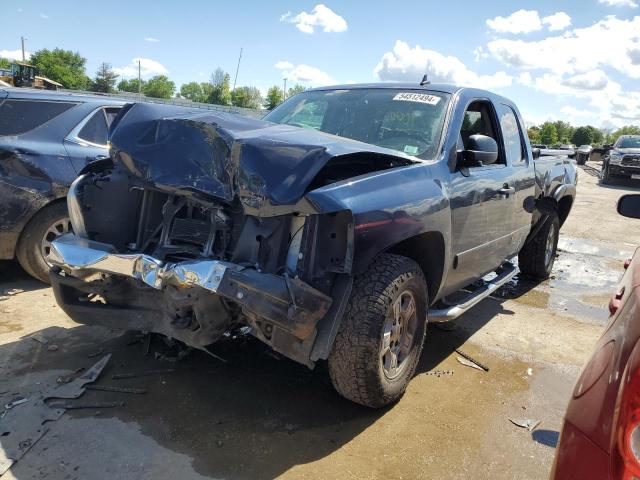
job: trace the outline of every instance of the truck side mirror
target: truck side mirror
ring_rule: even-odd
[[[640,194],[628,194],[623,196],[618,200],[617,207],[617,212],[621,215],[626,217],[635,218],[640,218]]]
[[[475,167],[494,164],[498,157],[498,146],[495,140],[488,136],[478,134],[470,135],[465,143],[466,149],[458,152],[459,162],[459,167]]]
[[[533,159],[536,159],[540,157],[541,152],[540,148],[532,148],[532,155]]]

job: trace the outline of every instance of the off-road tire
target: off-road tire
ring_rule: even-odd
[[[49,227],[57,221],[69,218],[66,202],[55,202],[36,213],[23,230],[18,243],[16,251],[16,256],[23,269],[31,276],[45,283],[49,284],[49,266],[45,261],[42,252],[41,246],[43,238]]]
[[[342,396],[354,402],[368,407],[379,408],[394,402],[402,396],[415,372],[421,354],[426,333],[428,294],[423,273],[418,264],[409,258],[392,254],[380,254],[373,261],[368,270],[355,278],[353,289],[328,361],[329,374],[334,387]],[[407,290],[413,295],[416,303],[417,325],[410,350],[405,359],[406,364],[396,378],[388,379],[381,364],[382,340],[384,326],[395,300]]]
[[[580,165],[585,165],[588,157],[587,156],[578,154],[576,160],[577,164]]]
[[[603,163],[601,176],[600,180],[602,184],[609,184],[611,179],[611,174],[610,176],[608,164],[604,163]]]
[[[535,237],[528,242],[520,251],[518,256],[519,268],[524,275],[537,279],[547,279],[551,273],[556,255],[560,226],[557,210],[551,209],[545,212],[548,216],[543,225],[537,233]],[[553,244],[553,248],[550,254],[550,258],[547,258],[547,242],[550,235],[554,235]]]

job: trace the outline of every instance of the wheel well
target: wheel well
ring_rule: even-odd
[[[441,233],[437,232],[426,232],[406,239],[386,250],[388,253],[392,253],[404,256],[410,258],[418,263],[422,270],[426,280],[429,297],[429,301],[432,302],[438,290],[443,277],[445,250],[444,239]]]
[[[558,211],[560,226],[562,226],[564,222],[567,218],[571,209],[573,202],[573,196],[568,195],[561,198],[558,202]]]

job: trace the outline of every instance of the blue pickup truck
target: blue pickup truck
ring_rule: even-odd
[[[399,399],[413,375],[425,341],[428,323],[455,319],[509,280],[518,271],[537,278],[548,277],[554,262],[560,228],[567,218],[575,198],[577,177],[574,162],[566,157],[534,157],[520,113],[511,101],[487,91],[443,85],[371,84],[320,88],[297,94],[259,120],[223,113],[197,112],[164,105],[138,104],[125,106],[111,126],[110,158],[88,164],[70,188],[68,205],[74,232],[52,242],[50,278],[59,304],[77,322],[157,332],[204,350],[232,329],[249,327],[253,335],[287,357],[310,367],[326,359],[331,380],[339,394],[360,404],[378,408]]]

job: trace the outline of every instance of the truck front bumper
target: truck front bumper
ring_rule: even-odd
[[[613,175],[620,176],[625,176],[629,177],[632,175],[640,175],[640,166],[635,166],[625,165],[619,164],[609,163],[609,173]]]
[[[331,298],[299,279],[259,272],[254,269],[227,262],[206,259],[171,263],[166,263],[143,253],[118,254],[113,246],[68,234],[52,242],[50,261],[55,265],[50,276],[57,302],[69,316],[81,323],[100,324],[114,328],[154,331],[168,335],[196,346],[204,346],[221,333],[216,330],[200,339],[189,341],[194,335],[176,326],[167,306],[168,301],[179,295],[181,306],[205,297],[202,308],[208,315],[218,307],[223,316],[228,311],[220,305],[219,299],[224,298],[226,303],[233,302],[247,315],[266,324],[283,330],[303,341],[314,333],[317,322],[326,314],[332,302]],[[93,301],[96,295],[105,296],[104,301]],[[212,297],[218,297],[216,305],[211,304]]]

